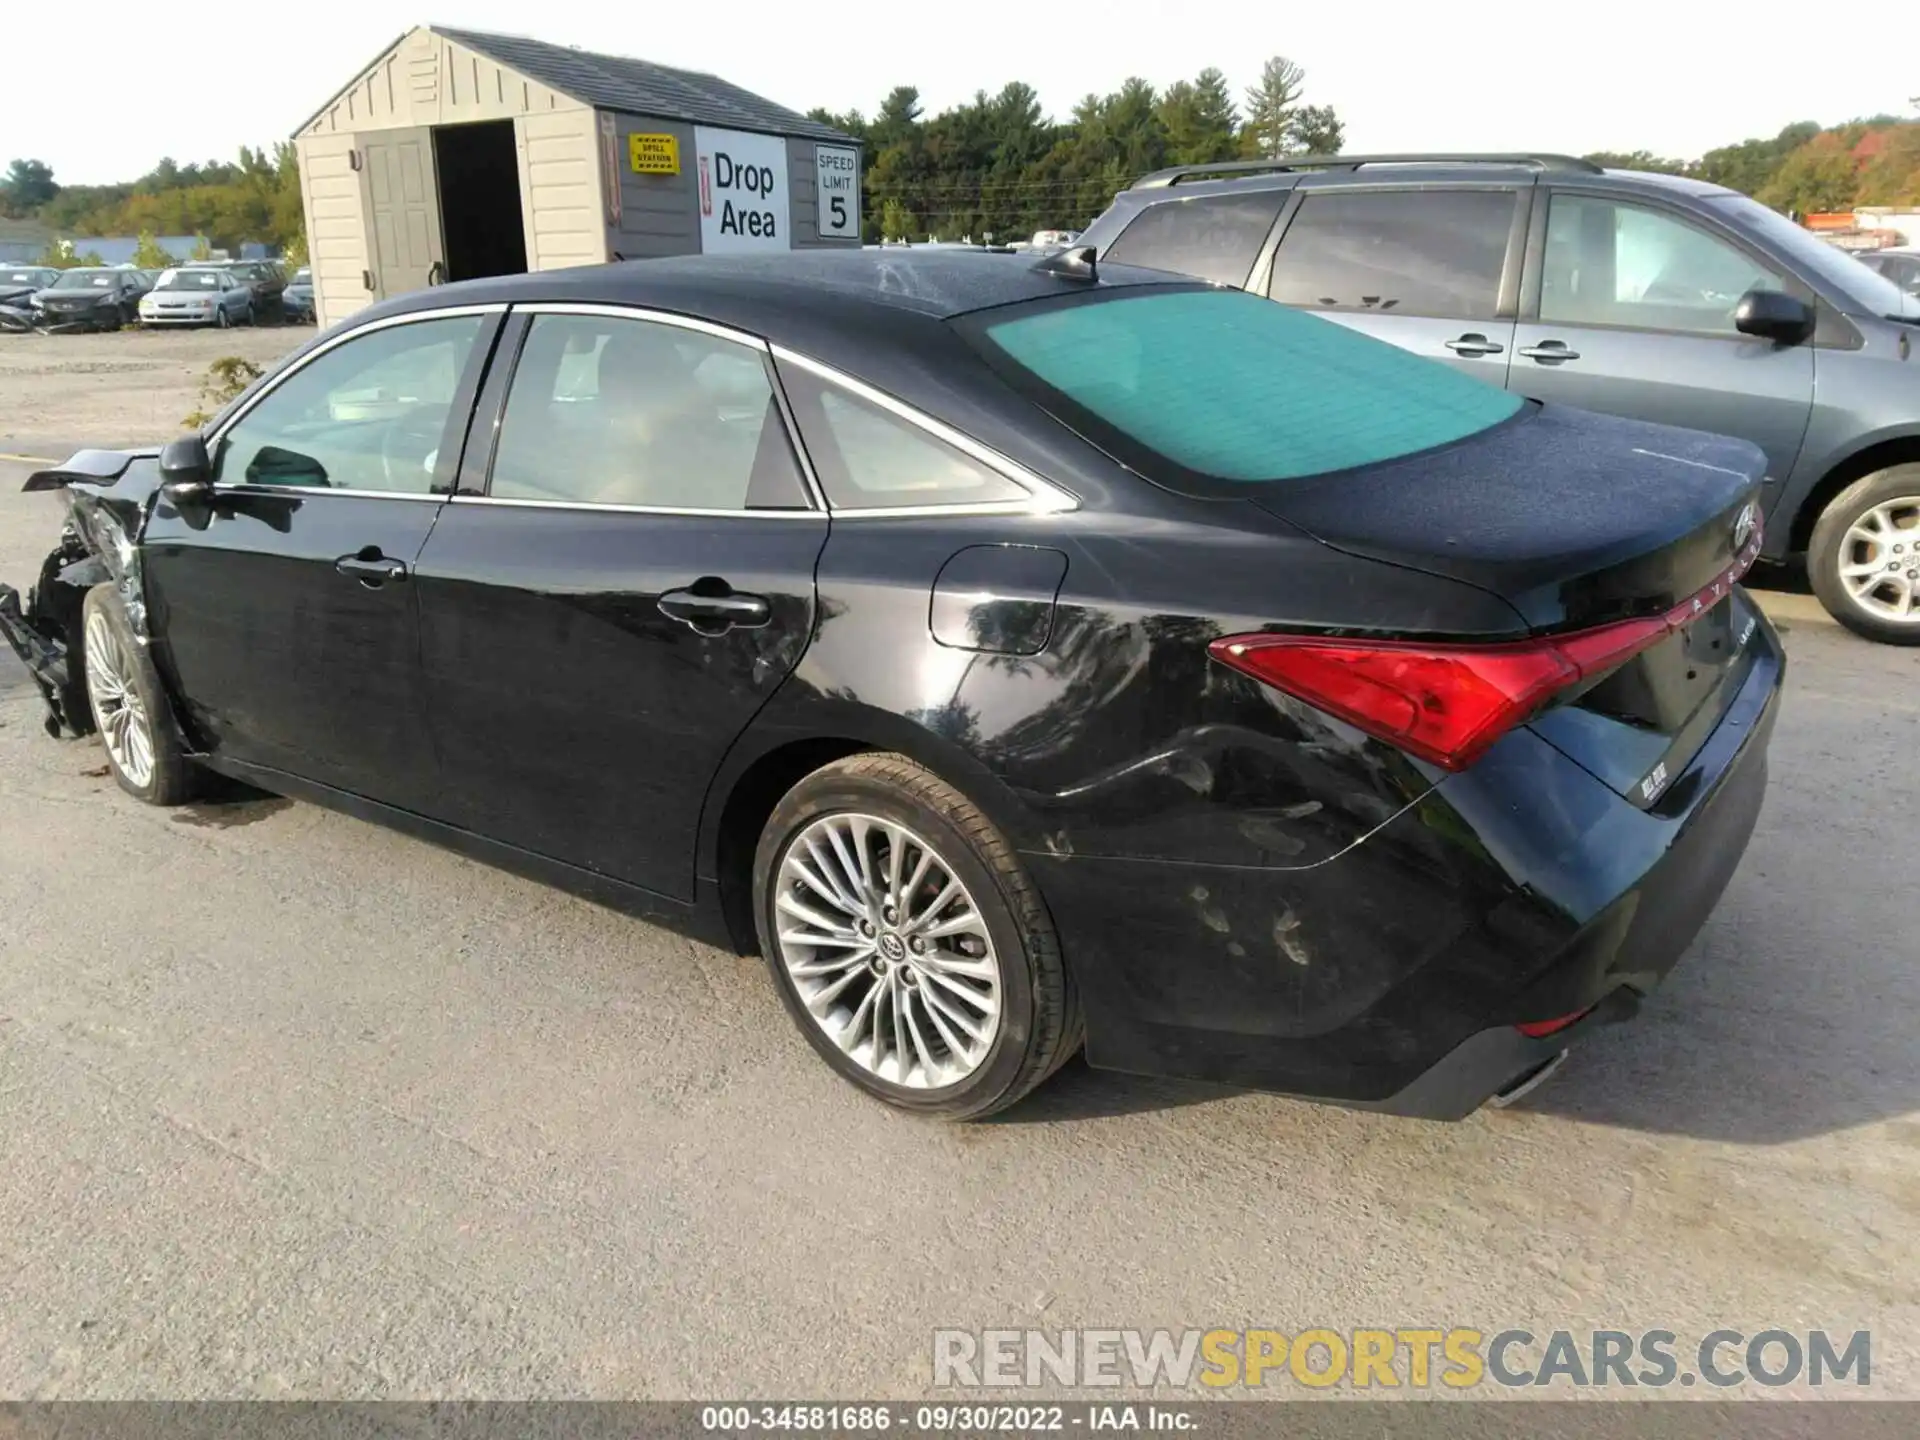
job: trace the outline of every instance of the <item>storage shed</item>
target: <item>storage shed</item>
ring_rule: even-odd
[[[860,244],[861,153],[857,139],[705,74],[523,38],[423,25],[400,37],[295,132],[319,322],[327,325],[378,299],[448,281],[622,259]]]

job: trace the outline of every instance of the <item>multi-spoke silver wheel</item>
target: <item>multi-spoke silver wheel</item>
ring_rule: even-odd
[[[85,669],[88,692],[95,720],[115,767],[135,789],[144,789],[153,778],[155,758],[153,736],[146,707],[132,681],[132,664],[103,614],[97,610],[89,614],[85,628]]]
[[[998,961],[986,921],[964,883],[926,838],[895,822],[862,813],[840,812],[817,819],[793,837],[779,860],[773,909],[779,958],[811,1019],[852,1062],[882,1081],[906,1088],[936,1089],[962,1082],[983,1064],[1001,1025],[1002,997]]]
[[[1902,624],[1920,624],[1920,495],[1894,497],[1870,508],[1853,521],[1840,544],[1839,575],[1854,603],[1877,618]]]

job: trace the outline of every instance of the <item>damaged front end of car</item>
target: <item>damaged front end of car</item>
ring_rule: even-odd
[[[38,579],[23,598],[16,588],[0,582],[0,634],[25,664],[47,704],[46,727],[50,735],[84,736],[95,729],[84,676],[82,607],[87,591],[99,583],[114,583],[138,641],[147,641],[147,623],[138,542],[160,478],[151,453],[85,450],[56,467],[33,474],[23,487],[27,492],[61,490],[68,514],[57,544],[42,563]]]

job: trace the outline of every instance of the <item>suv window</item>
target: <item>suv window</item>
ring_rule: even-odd
[[[1781,278],[1728,242],[1662,211],[1601,197],[1558,193],[1549,202],[1540,309],[1541,321],[1622,326],[1659,331],[1737,335],[1732,314],[1739,300],[1752,289],[1783,289]]]
[[[1452,191],[1317,191],[1304,195],[1276,254],[1269,290],[1272,299],[1298,307],[1377,311],[1460,319],[1487,319],[1495,317],[1517,199],[1513,191],[1476,189]]]
[[[829,507],[839,510],[1012,503],[1028,498],[1025,488],[912,422],[797,365],[782,364],[780,372]]]
[[[1243,285],[1288,192],[1274,189],[1169,201],[1147,205],[1107,249],[1109,261],[1194,275],[1217,283]]]
[[[606,315],[535,315],[518,359],[500,427],[488,494],[503,498],[671,509],[726,510],[806,508],[806,495],[761,352],[738,342],[655,321]]]
[[[484,320],[479,315],[417,321],[375,329],[327,350],[280,383],[222,435],[214,459],[214,480],[230,484],[281,485],[422,494],[431,493],[456,393]]]

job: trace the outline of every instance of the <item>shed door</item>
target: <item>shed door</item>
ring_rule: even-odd
[[[373,295],[380,299],[420,289],[441,277],[432,269],[443,259],[437,183],[429,128],[421,127],[355,137],[363,154]]]

